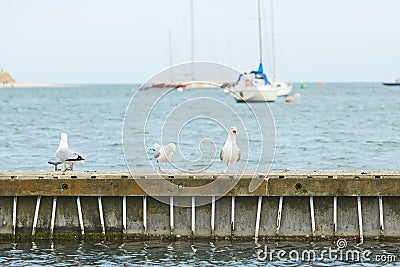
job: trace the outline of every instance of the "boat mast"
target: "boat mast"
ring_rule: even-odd
[[[258,15],[259,37],[259,57],[260,55],[259,61],[261,65],[262,63],[262,39],[261,22],[261,5],[260,0],[258,0]]]
[[[169,56],[171,75],[171,83],[173,83],[173,67],[172,69],[173,64],[173,60],[172,45],[172,32],[170,28],[169,30]]]
[[[173,60],[172,45],[172,32],[170,28],[169,31],[169,62],[171,67],[173,64]]]
[[[193,80],[193,71],[194,53],[194,17],[193,4],[193,0],[191,0],[191,80]]]
[[[271,30],[272,54],[272,75],[273,81],[275,81],[276,75],[276,69],[275,52],[275,40],[274,23],[274,7],[273,0],[271,0]]]

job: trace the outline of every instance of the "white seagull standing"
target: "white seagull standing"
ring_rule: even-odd
[[[230,130],[229,134],[225,143],[222,149],[221,148],[220,157],[221,161],[222,161],[227,164],[227,169],[231,163],[233,163],[234,169],[234,171],[236,171],[235,167],[235,163],[239,161],[240,159],[240,150],[236,142],[237,128],[235,127],[231,127]]]
[[[80,155],[75,152],[75,151],[68,148],[67,134],[65,133],[61,133],[61,139],[59,145],[59,146],[56,152],[56,156],[60,162],[64,163],[64,168],[63,173],[67,170],[66,164],[70,164],[70,170],[73,170],[73,164],[76,163],[82,162],[85,160]]]
[[[174,154],[176,154],[176,146],[174,143],[170,143],[164,146],[158,145],[160,144],[155,143],[153,149],[150,149],[154,151],[154,157],[156,160],[158,165],[158,169],[161,173],[161,170],[159,162],[163,162],[167,163],[171,161]]]

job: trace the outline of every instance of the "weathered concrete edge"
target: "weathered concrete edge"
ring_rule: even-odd
[[[400,196],[400,181],[398,177],[380,178],[337,178],[317,177],[313,178],[303,177],[275,178],[266,177],[254,179],[250,177],[229,178],[225,177],[215,178],[184,178],[180,177],[174,178],[155,177],[151,178],[121,178],[116,176],[101,178],[89,178],[85,176],[73,178],[26,178],[21,175],[16,178],[0,178],[0,196],[144,196],[148,195],[155,196]],[[255,181],[260,185],[253,191],[249,190],[251,181]],[[168,187],[159,186],[167,181]]]

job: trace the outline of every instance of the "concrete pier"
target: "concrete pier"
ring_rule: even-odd
[[[0,172],[0,239],[78,238],[126,238],[131,239],[168,238],[173,239],[182,238],[265,239],[298,239],[305,240],[334,239],[342,237],[355,239],[361,242],[365,240],[400,240],[400,171],[276,171],[239,174],[201,173],[137,173],[133,175],[127,172],[91,172],[71,171],[63,175],[60,171],[36,172]],[[253,191],[249,190],[249,185],[254,178],[261,184]],[[159,187],[163,180],[169,181],[173,186],[168,190]],[[200,186],[209,184],[218,179],[219,185],[212,189]],[[151,196],[143,189],[143,185],[152,191]],[[224,184],[233,185],[226,193]]]

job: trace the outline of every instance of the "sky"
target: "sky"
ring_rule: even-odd
[[[141,83],[169,66],[189,62],[191,58],[191,15],[190,0],[59,0],[0,0],[1,11],[0,68],[8,72],[20,83]],[[301,0],[275,0],[273,16],[275,39],[276,76],[281,80],[295,82],[371,82],[392,81],[400,76],[400,0]],[[193,0],[193,11],[194,60],[216,62],[243,71],[257,68],[259,55],[258,40],[257,0]],[[272,66],[271,41],[271,0],[262,0],[263,58],[265,69],[270,73]]]

